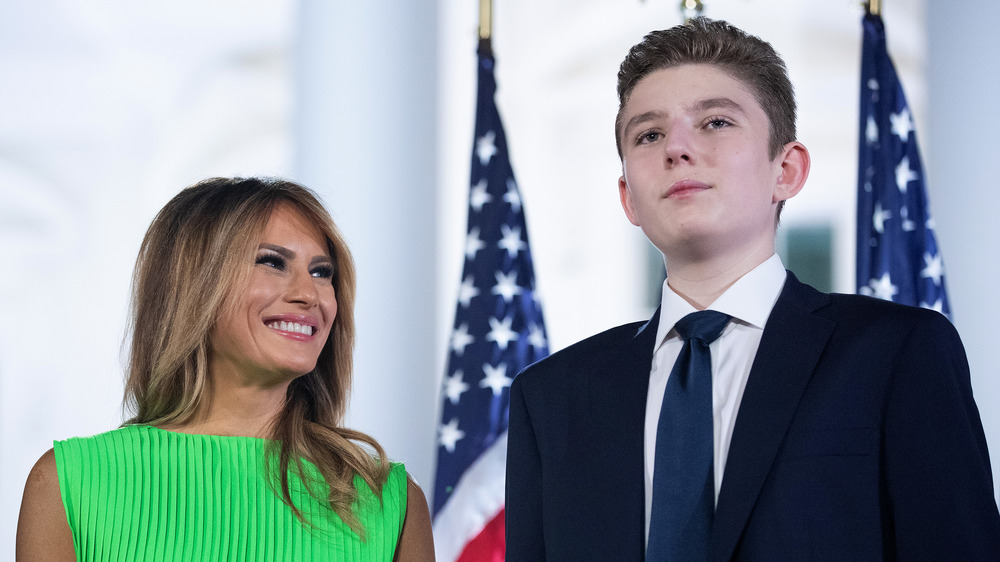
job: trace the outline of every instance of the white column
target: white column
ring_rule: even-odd
[[[295,145],[294,177],[320,193],[346,237],[358,267],[356,318],[358,331],[353,394],[347,425],[375,436],[394,460],[402,460],[430,497],[435,441],[437,358],[446,351],[436,347],[435,253],[437,8],[434,0],[407,1],[375,0],[360,2],[300,0],[296,42],[294,139]]]

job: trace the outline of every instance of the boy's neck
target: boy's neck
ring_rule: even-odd
[[[749,253],[689,261],[673,258],[666,258],[667,280],[668,286],[676,293],[698,310],[706,309],[737,281],[769,258],[774,254],[773,242],[770,246],[763,246]]]

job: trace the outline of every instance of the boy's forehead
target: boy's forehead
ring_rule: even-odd
[[[690,64],[659,69],[649,73],[638,81],[627,99],[624,107],[626,116],[649,111],[651,105],[678,106],[693,109],[728,106],[734,109],[741,109],[745,112],[763,111],[754,92],[749,85],[722,67],[709,64]]]
[[[701,93],[713,90],[727,90],[738,89],[746,92],[750,91],[748,86],[725,68],[717,65],[702,63],[697,64],[687,64],[660,68],[649,72],[637,81],[631,93],[630,100],[637,92],[653,90],[666,90],[674,94],[685,92],[697,92]]]

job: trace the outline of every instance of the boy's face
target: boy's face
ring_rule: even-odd
[[[707,259],[726,254],[759,252],[766,246],[773,250],[777,202],[791,196],[778,186],[782,173],[783,150],[773,161],[769,156],[769,120],[751,92],[740,82],[713,65],[695,64],[658,70],[643,78],[634,88],[624,110],[622,145],[623,176],[619,179],[620,198],[628,219],[640,228],[666,258]]]

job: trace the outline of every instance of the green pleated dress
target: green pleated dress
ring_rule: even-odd
[[[79,562],[168,561],[388,561],[392,560],[406,511],[406,472],[402,464],[395,464],[379,499],[360,477],[354,477],[359,498],[355,512],[365,530],[365,539],[359,538],[333,511],[317,502],[293,473],[289,477],[293,501],[314,526],[305,526],[270,488],[263,464],[265,441],[259,438],[182,434],[145,426],[130,426],[94,436],[54,442],[54,449],[61,493]],[[307,464],[316,478],[319,471]]]

